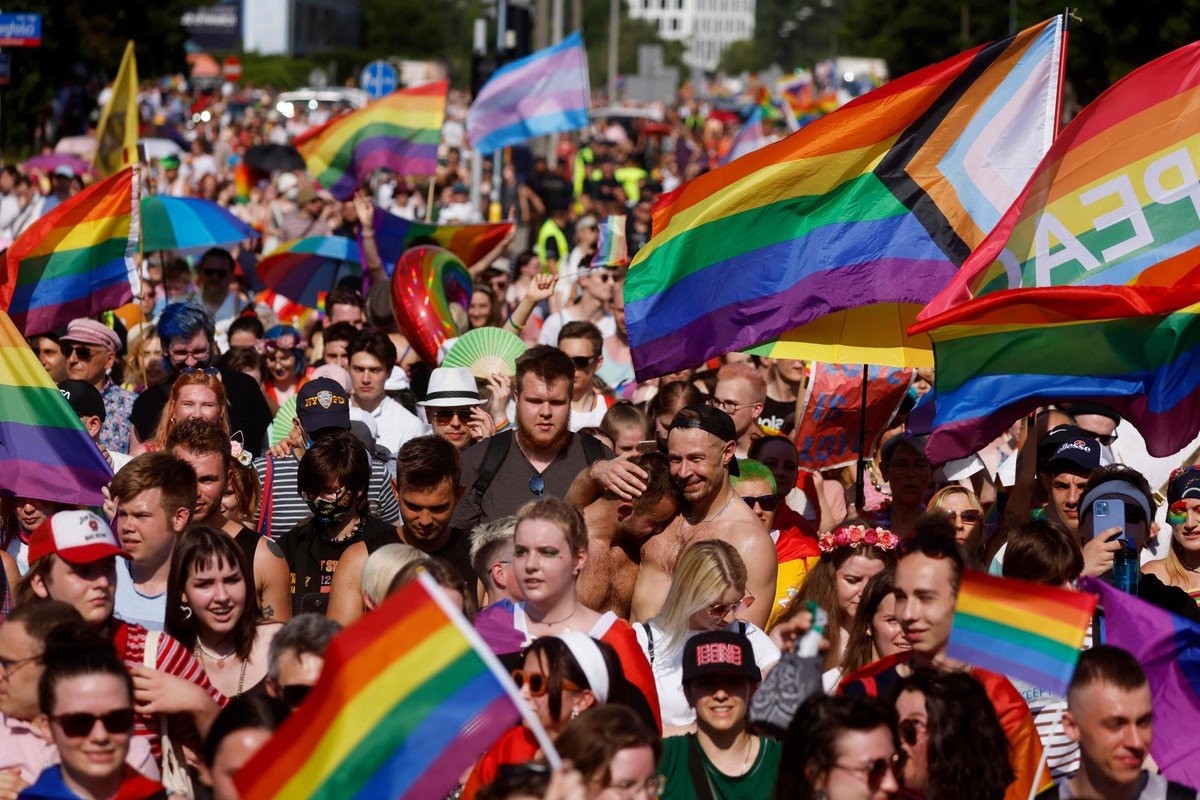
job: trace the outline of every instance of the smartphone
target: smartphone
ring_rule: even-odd
[[[654,453],[659,451],[657,440],[650,439],[652,440],[643,440],[636,443],[635,450],[639,453]]]
[[[1125,504],[1123,500],[1117,499],[1098,499],[1093,502],[1091,509],[1091,528],[1093,537],[1098,536],[1101,532],[1116,527],[1120,527],[1120,533],[1114,538],[1128,544],[1125,516]]]

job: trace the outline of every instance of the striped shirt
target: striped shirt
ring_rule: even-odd
[[[259,507],[259,516],[269,513],[269,530],[263,531],[263,519],[256,520],[252,527],[275,541],[312,514],[306,502],[300,494],[297,486],[299,461],[295,457],[275,458],[265,456],[255,459],[254,466],[263,490],[263,497]],[[400,520],[399,508],[385,465],[372,459],[368,493],[369,513],[385,522],[394,523]],[[271,458],[271,473],[269,482],[267,474],[267,458]]]

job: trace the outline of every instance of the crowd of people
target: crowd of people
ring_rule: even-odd
[[[793,437],[810,368],[800,361],[733,354],[676,374],[637,380],[623,318],[626,263],[593,263],[602,219],[625,214],[630,252],[648,241],[653,200],[710,163],[704,121],[694,104],[671,112],[664,141],[602,122],[588,139],[562,137],[556,163],[505,164],[500,196],[516,234],[469,270],[476,283],[461,329],[500,328],[526,345],[511,369],[495,358],[467,368],[423,362],[392,314],[387,276],[372,240],[375,203],[389,213],[458,221],[482,220],[484,209],[468,206],[462,118],[466,98],[452,92],[439,172],[422,191],[409,176],[379,175],[352,200],[336,204],[300,172],[280,171],[252,186],[244,204],[234,202],[232,166],[253,143],[283,143],[306,126],[303,109],[289,121],[217,98],[185,157],[155,162],[151,190],[225,201],[263,234],[243,247],[145,258],[136,317],[108,313],[30,338],[29,345],[115,472],[102,508],[76,508],[47,497],[3,497],[0,511],[0,798],[238,797],[233,776],[317,682],[328,642],[422,573],[432,577],[505,665],[527,706],[570,768],[550,771],[535,734],[520,724],[496,740],[460,781],[456,796],[486,800],[866,798],[1194,798],[1197,794],[1160,776],[1149,758],[1155,715],[1143,667],[1092,628],[1065,698],[946,655],[957,594],[967,568],[1071,589],[1082,575],[1110,578],[1118,560],[1144,562],[1130,590],[1178,615],[1200,621],[1200,468],[1183,464],[1160,494],[1117,456],[1115,411],[1072,402],[1043,408],[1002,450],[1012,478],[932,464],[905,419],[932,376],[921,373],[875,449],[868,469],[803,470]],[[364,240],[364,272],[331,290],[322,313],[289,318],[248,284],[256,258],[271,241],[338,231]],[[184,122],[179,98],[152,90],[142,98],[153,126]],[[1123,501],[1123,527],[1097,525],[1097,501]],[[5,227],[6,182],[30,179],[0,172],[0,230]],[[1166,502],[1162,553],[1156,512]],[[823,640],[819,654],[805,651],[810,634]]]

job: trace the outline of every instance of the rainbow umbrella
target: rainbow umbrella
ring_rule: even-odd
[[[361,275],[361,257],[358,243],[352,239],[336,236],[318,236],[289,241],[261,259],[257,267],[258,276],[262,283],[279,294],[304,306],[318,308],[324,294],[328,293],[341,278]]]
[[[232,246],[245,240],[259,237],[259,233],[218,204],[204,199],[163,196],[144,196],[141,201],[141,223],[143,234],[143,248],[144,252],[165,251],[177,251],[183,253],[198,253],[215,246]]]

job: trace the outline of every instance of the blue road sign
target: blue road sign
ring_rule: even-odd
[[[40,47],[42,38],[42,15],[38,13],[0,13],[0,46],[7,47]]]
[[[367,65],[363,70],[360,76],[360,86],[372,100],[378,99],[396,90],[399,83],[399,76],[397,70],[390,64],[382,60],[376,60]]]

